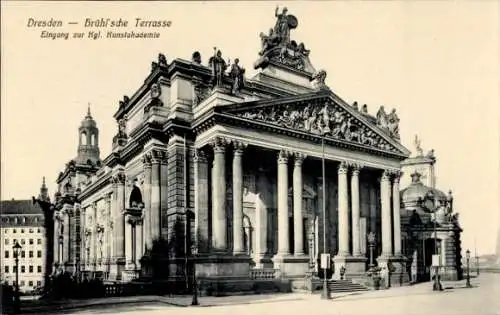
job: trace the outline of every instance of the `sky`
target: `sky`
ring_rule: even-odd
[[[478,254],[494,253],[496,234],[500,227],[499,180],[499,127],[500,81],[499,1],[405,1],[239,2],[88,2],[38,2],[2,2],[1,22],[1,199],[26,199],[38,194],[41,181],[45,175],[51,197],[55,191],[57,175],[68,161],[76,156],[78,136],[77,129],[87,110],[88,102],[100,129],[101,158],[107,157],[111,149],[111,140],[117,129],[113,116],[124,94],[131,95],[140,87],[158,53],[164,53],[169,61],[175,58],[189,59],[194,51],[201,51],[203,63],[207,62],[216,45],[227,59],[239,58],[249,77],[257,72],[252,68],[260,49],[259,33],[268,31],[275,23],[274,12],[276,5],[287,6],[289,13],[297,16],[299,24],[290,36],[311,50],[310,59],[315,68],[327,70],[326,84],[347,102],[367,103],[370,114],[375,114],[380,105],[396,109],[400,119],[400,132],[403,144],[412,151],[415,133],[421,138],[424,151],[434,149],[437,157],[437,187],[444,191],[453,190],[455,211],[459,212],[463,229],[463,247],[473,249],[476,243]],[[82,25],[86,18],[170,20],[173,25],[161,30],[159,39],[104,39],[56,40],[40,38],[41,28],[27,28],[29,17],[36,19],[56,19],[81,23],[49,31],[88,32]]]

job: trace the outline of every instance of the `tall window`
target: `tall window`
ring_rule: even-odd
[[[37,239],[37,244],[40,245],[42,244],[42,239],[38,238],[40,239]]]
[[[42,252],[43,251],[39,250],[37,252],[37,257],[40,258],[42,257]]]
[[[28,284],[30,288],[31,287],[33,286],[33,281],[29,281],[28,283],[30,284]]]
[[[29,268],[29,273],[33,273],[34,269],[33,265],[30,265]]]
[[[34,244],[34,240],[33,239],[29,239],[29,244],[32,245]]]
[[[29,258],[33,258],[33,254],[34,255],[33,251],[29,251]]]
[[[5,258],[9,258],[9,251],[7,251],[9,250],[5,251]]]
[[[41,286],[41,281],[37,281],[37,286]]]
[[[9,266],[6,266],[4,267],[5,273],[9,273]]]
[[[39,265],[37,267],[37,272],[40,273],[42,272],[42,267],[43,266]]]
[[[25,251],[23,251],[25,250],[21,251],[21,258],[25,258]]]
[[[5,241],[5,245],[9,245],[9,239],[6,238]]]
[[[21,244],[24,245],[25,243],[25,239],[21,239]]]
[[[23,280],[20,281],[20,286],[23,287],[25,286],[25,281]]]
[[[95,145],[96,143],[96,141],[95,134],[92,134],[91,137],[91,145]]]
[[[25,266],[23,266],[25,265],[21,266],[21,273],[25,273]]]

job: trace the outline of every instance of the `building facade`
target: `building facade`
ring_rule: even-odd
[[[89,112],[80,126],[78,153],[59,175],[55,204],[54,266],[56,270],[117,281],[144,279],[182,281],[193,272],[189,262],[195,255],[197,277],[209,279],[243,279],[270,270],[286,278],[303,278],[306,273],[320,271],[319,258],[323,252],[331,255],[333,279],[339,278],[342,269],[349,278],[363,277],[368,265],[367,234],[375,231],[375,252],[378,265],[384,266],[391,262],[394,276],[407,281],[407,267],[402,245],[400,180],[402,164],[411,154],[400,142],[398,117],[395,111],[386,112],[383,105],[370,115],[367,105],[348,104],[325,85],[326,71],[314,69],[305,45],[292,39],[291,33],[298,25],[297,18],[285,10],[276,12],[276,24],[268,34],[261,33],[262,49],[254,66],[260,72],[248,79],[237,57],[229,66],[218,49],[205,65],[196,51],[190,60],[178,59],[168,62],[164,54],[158,56],[143,84],[131,97],[124,96],[114,117],[118,123],[112,151],[106,158],[100,159],[97,125]]]
[[[19,288],[21,292],[29,292],[38,287],[42,287],[44,283],[45,261],[46,252],[45,245],[44,217],[41,209],[30,200],[3,200],[1,203],[1,226],[0,230],[1,240],[1,281],[11,285],[15,285],[16,277],[16,268],[15,255],[13,247],[17,242],[22,247],[19,251],[19,270],[18,274],[19,278]]]

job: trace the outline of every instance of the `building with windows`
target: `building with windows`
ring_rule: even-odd
[[[0,230],[1,240],[1,281],[6,282],[10,285],[15,285],[15,275],[16,269],[15,256],[13,247],[17,241],[22,248],[19,250],[19,287],[21,292],[27,292],[31,291],[37,287],[43,286],[44,278],[45,243],[44,218],[42,211],[38,205],[33,204],[33,200],[5,200],[1,201],[1,226]],[[44,181],[42,188],[46,186]]]
[[[322,253],[329,254],[333,263],[331,279],[364,277],[370,263],[368,235],[374,231],[373,251],[376,264],[386,268],[390,262],[395,285],[408,283],[409,275],[402,222],[407,193],[400,194],[400,180],[411,175],[400,172],[411,153],[401,142],[399,134],[399,119],[395,110],[387,112],[382,105],[370,114],[367,105],[348,104],[325,84],[326,71],[314,69],[304,44],[292,39],[291,33],[298,25],[297,18],[284,10],[276,13],[276,24],[268,34],[261,33],[262,48],[254,65],[259,72],[250,79],[236,57],[230,66],[219,49],[204,65],[199,52],[193,52],[191,60],[177,59],[168,62],[164,54],[159,54],[144,82],[132,95],[122,97],[116,113],[117,129],[110,154],[101,159],[97,124],[89,111],[78,129],[79,141],[76,157],[70,160],[57,179],[58,189],[55,197],[54,228],[54,270],[119,282],[159,280],[186,282],[193,272],[192,257],[196,257],[196,273],[199,278],[213,281],[245,281],[262,277],[301,279],[307,274],[320,272],[319,260]]]

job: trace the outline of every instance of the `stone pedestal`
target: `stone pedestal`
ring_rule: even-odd
[[[114,281],[119,281],[123,280],[122,275],[123,270],[124,272],[125,266],[125,259],[123,258],[121,259],[113,259],[110,265],[110,269],[109,280]]]
[[[390,257],[386,256],[381,256],[377,258],[378,266],[382,268],[388,268],[390,277],[389,283],[389,287],[395,287],[402,286],[410,283],[409,274],[406,271],[406,261],[407,259],[403,256],[394,256]]]
[[[249,278],[250,268],[250,264],[251,258],[247,255],[241,255],[235,256],[228,254],[199,254],[196,259],[196,276],[199,278],[218,278],[222,279],[227,278]]]
[[[273,261],[271,257],[269,255],[265,254],[258,254],[260,255],[256,255],[253,257],[255,264],[254,268],[259,268],[261,269],[266,268],[273,268]]]
[[[343,279],[357,278],[365,276],[367,258],[363,257],[345,256],[338,256],[338,255],[333,258],[334,266],[334,271],[332,276],[332,280],[341,280],[341,268],[344,267],[345,271],[343,277]]]
[[[309,270],[309,257],[305,255],[296,256],[294,255],[275,255],[272,259],[275,269],[279,269],[281,277],[290,278],[299,277],[303,277]]]

